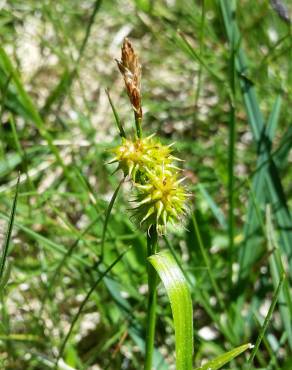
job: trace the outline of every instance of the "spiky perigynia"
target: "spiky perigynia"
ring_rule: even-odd
[[[122,144],[111,150],[115,157],[108,163],[118,163],[117,170],[122,169],[124,178],[115,192],[109,206],[110,211],[123,180],[127,178],[132,182],[135,196],[134,200],[133,215],[140,227],[147,231],[147,253],[148,257],[157,252],[158,244],[158,234],[164,234],[168,223],[180,223],[187,210],[187,199],[189,195],[181,183],[184,179],[179,176],[180,170],[174,163],[180,159],[174,157],[171,153],[171,145],[164,145],[152,135],[143,139],[142,120],[143,116],[140,85],[141,81],[141,65],[131,43],[125,38],[122,48],[121,60],[117,60],[118,67],[123,76],[127,92],[134,111],[136,133],[134,139],[128,139],[108,93],[109,100],[122,138]],[[149,294],[147,316],[147,328],[145,344],[145,359],[144,370],[150,370],[153,366],[154,339],[155,335],[156,298],[157,280],[155,271],[151,268],[147,268]],[[103,233],[104,238],[107,223],[106,221]]]
[[[122,46],[121,60],[117,61],[120,72],[123,76],[127,92],[134,110],[136,129],[136,134],[134,139],[127,139],[123,129],[119,128],[122,138],[122,144],[110,150],[114,154],[114,158],[108,163],[118,163],[117,170],[121,169],[125,177],[132,181],[135,189],[135,200],[134,216],[137,220],[140,226],[150,230],[153,225],[152,229],[162,234],[166,229],[168,222],[176,223],[181,221],[187,210],[186,202],[188,195],[185,187],[181,185],[180,170],[174,163],[180,160],[172,155],[171,145],[164,145],[153,135],[143,138],[141,122],[142,122],[141,83],[141,65],[132,45],[128,39],[125,39]]]
[[[172,156],[170,146],[161,144],[159,140],[155,139],[152,135],[145,138],[133,140],[123,138],[121,145],[111,150],[115,156],[109,163],[119,162],[119,166],[118,168],[123,170],[125,176],[130,176],[135,182],[137,173],[145,175],[146,170],[155,171],[163,166],[168,171],[179,169],[174,165],[173,161],[178,159]]]
[[[144,185],[136,183],[134,185],[137,190],[136,201],[136,207],[134,211],[135,218],[139,221],[140,225],[145,226],[148,230],[152,225],[156,225],[157,231],[164,234],[168,221],[174,224],[181,221],[187,210],[186,201],[189,195],[186,190],[181,184],[184,178],[178,178],[176,173],[165,169],[163,166],[160,169],[156,168],[156,172],[153,172],[147,169],[147,181]]]

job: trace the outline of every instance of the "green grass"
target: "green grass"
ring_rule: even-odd
[[[0,51],[0,233],[1,237],[0,270],[0,368],[18,370],[55,369],[140,369],[144,367],[147,324],[147,241],[144,233],[132,222],[129,201],[130,186],[108,161],[112,158],[109,149],[119,144],[121,137],[133,135],[135,124],[114,58],[119,58],[122,40],[126,35],[132,41],[143,65],[142,88],[144,115],[142,126],[144,135],[155,133],[165,145],[174,142],[175,154],[185,160],[182,164],[192,197],[189,203],[191,210],[184,224],[169,228],[167,235],[158,238],[159,249],[170,257],[190,293],[192,307],[180,306],[180,300],[159,283],[156,307],[155,345],[153,355],[154,369],[175,369],[175,352],[183,342],[178,311],[172,312],[173,306],[193,312],[193,347],[185,354],[189,368],[191,350],[193,368],[199,368],[250,369],[288,370],[292,367],[291,288],[292,255],[291,182],[291,124],[292,64],[291,25],[281,19],[267,1],[167,1],[162,0],[82,1],[61,0],[57,3],[10,0],[1,8],[0,23],[1,42]],[[255,348],[241,347],[245,343],[253,343]],[[181,338],[176,341],[175,330]]]

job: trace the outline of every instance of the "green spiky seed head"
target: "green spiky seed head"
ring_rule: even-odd
[[[186,202],[189,195],[181,184],[184,179],[178,179],[177,175],[168,170],[165,170],[163,167],[154,173],[148,170],[147,175],[148,180],[146,184],[134,184],[137,190],[136,203],[134,214],[140,225],[149,229],[151,225],[156,225],[157,231],[160,233],[164,233],[168,222],[170,222],[174,224],[181,221],[187,210]]]
[[[177,169],[173,163],[174,158],[171,154],[171,150],[170,146],[163,145],[151,135],[151,136],[145,138],[137,139],[133,141],[125,138],[122,139],[122,144],[112,150],[115,156],[110,163],[118,162],[119,166],[118,169],[122,169],[125,176],[130,176],[135,182],[137,174],[143,175],[146,169],[155,172],[157,167],[161,167],[163,164],[166,169]]]

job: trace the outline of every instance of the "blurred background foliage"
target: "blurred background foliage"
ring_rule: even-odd
[[[61,349],[60,369],[142,369],[146,299],[145,238],[131,221],[128,200],[128,185],[123,186],[112,211],[106,236],[103,262],[98,265],[106,209],[119,180],[119,175],[113,176],[114,166],[105,165],[111,156],[108,150],[120,141],[105,89],[109,89],[112,100],[128,133],[133,133],[133,116],[114,58],[119,58],[122,39],[129,37],[138,51],[143,68],[142,87],[144,114],[144,133],[156,132],[164,143],[176,142],[175,149],[184,162],[184,172],[194,196],[192,202],[193,212],[184,225],[172,229],[160,241],[161,248],[172,248],[189,280],[194,305],[195,359],[197,364],[245,342],[255,342],[273,297],[281,271],[291,265],[291,226],[288,209],[291,204],[292,181],[290,148],[292,144],[291,120],[292,66],[291,24],[280,17],[268,0],[237,2],[236,18],[241,32],[240,44],[248,59],[248,70],[236,78],[234,100],[236,129],[232,196],[234,220],[233,256],[230,255],[230,225],[228,221],[230,205],[229,183],[230,87],[232,61],[219,1],[200,0],[81,0],[37,1],[1,0],[0,5],[0,88],[1,92],[0,161],[0,233],[3,245],[19,171],[20,182],[13,230],[5,266],[6,282],[1,284],[0,366],[4,369],[53,369]],[[267,159],[275,164],[273,175],[279,185],[272,202],[263,186],[263,201],[254,191],[253,180],[260,171],[257,166],[261,146],[254,138],[239,86],[240,79],[247,79],[256,91],[260,108],[266,123],[272,111],[280,108],[278,117],[272,120],[274,129]],[[287,279],[272,319],[254,362],[248,369],[291,369],[291,303]],[[155,369],[174,369],[174,335],[169,304],[161,286],[159,297],[155,361]],[[83,300],[96,280],[128,246],[132,246],[115,267],[103,277],[89,298],[65,345],[64,340]],[[265,225],[266,203],[272,203],[272,228]],[[275,236],[277,254],[267,246],[267,230]],[[285,228],[274,215],[279,208],[287,210]],[[245,357],[241,356],[225,369],[244,368]],[[243,272],[240,257],[247,245],[249,254]],[[246,224],[253,223],[253,234],[245,235]],[[248,203],[257,210],[249,220]],[[286,238],[286,247],[281,248],[281,238]],[[287,14],[291,16],[291,5],[287,2]]]

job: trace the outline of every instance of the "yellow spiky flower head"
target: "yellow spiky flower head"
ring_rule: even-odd
[[[119,162],[119,166],[118,169],[122,169],[125,176],[128,176],[135,181],[137,180],[137,174],[144,175],[145,171],[148,170],[155,172],[157,168],[161,168],[162,164],[166,170],[179,170],[179,168],[175,166],[173,162],[178,159],[171,155],[171,150],[170,146],[162,145],[159,140],[153,138],[154,134],[148,137],[139,139],[131,140],[123,138],[121,145],[111,150],[115,156],[109,163]],[[143,176],[139,180],[143,182]]]
[[[169,222],[174,223],[181,222],[187,211],[186,201],[189,195],[186,190],[181,184],[185,178],[178,178],[176,174],[171,171],[165,170],[162,166],[158,171],[154,172],[147,170],[147,182],[143,185],[135,183],[134,185],[137,191],[135,202],[134,215],[140,225],[148,229],[149,229],[151,225],[156,225],[157,231],[160,233],[164,233]]]
[[[171,147],[161,143],[151,135],[145,138],[137,138],[134,140],[123,138],[121,145],[111,150],[115,156],[110,163],[118,162],[118,170],[121,169],[126,177],[133,181],[135,192],[135,197],[134,201],[135,207],[133,210],[134,218],[141,227],[148,229],[154,224],[159,233],[164,233],[169,222],[174,224],[182,221],[187,210],[186,201],[189,196],[185,188],[181,184],[184,179],[179,177],[180,169],[175,166],[174,162],[180,160],[171,154]]]
[[[136,130],[136,135],[134,139],[126,138],[126,135],[113,108],[122,140],[122,144],[110,150],[115,157],[108,163],[118,163],[117,170],[122,170],[125,177],[132,181],[135,195],[133,213],[135,218],[140,226],[148,230],[154,226],[159,233],[165,232],[167,224],[181,222],[187,210],[186,202],[189,195],[183,185],[181,184],[184,179],[180,178],[180,169],[174,164],[180,160],[172,155],[171,145],[164,145],[152,135],[145,138],[142,137],[142,129],[141,124],[143,115],[142,112],[141,89],[141,65],[132,45],[129,40],[125,39],[122,48],[121,60],[117,60],[119,69],[124,79],[126,89],[134,111]]]

